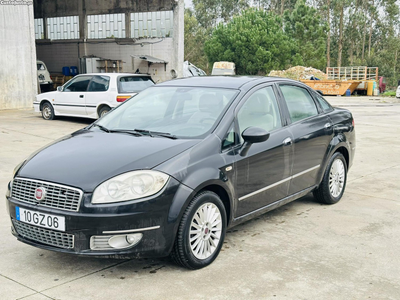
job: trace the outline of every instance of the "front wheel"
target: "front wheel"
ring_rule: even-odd
[[[50,103],[47,102],[43,104],[42,109],[42,115],[43,119],[48,120],[53,120],[55,116],[53,107],[52,106]]]
[[[225,237],[226,227],[226,213],[224,205],[218,195],[210,191],[206,191],[197,195],[191,202],[184,213],[181,221],[179,225],[178,231],[174,247],[171,253],[171,257],[179,264],[190,269],[199,269],[210,265],[217,257],[221,249]]]
[[[325,171],[323,179],[319,187],[313,192],[314,196],[319,202],[327,204],[334,204],[340,201],[343,195],[345,189],[347,177],[347,166],[346,161],[344,157],[340,152],[336,152],[331,158],[328,165],[327,169]]]

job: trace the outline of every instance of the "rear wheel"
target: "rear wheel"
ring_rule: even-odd
[[[46,120],[53,120],[55,116],[54,114],[54,110],[51,104],[47,102],[43,104],[42,109],[42,117]]]
[[[319,187],[313,192],[314,196],[319,202],[327,204],[334,204],[340,201],[344,192],[346,184],[347,176],[347,166],[346,161],[344,157],[340,152],[336,152],[331,158],[330,160],[322,181]]]
[[[199,269],[207,266],[215,260],[221,249],[224,240],[226,229],[226,215],[225,208],[220,198],[214,192],[206,191],[197,195],[191,202],[185,212],[180,223],[175,243],[171,255],[175,262],[189,269]]]
[[[104,116],[106,114],[111,110],[110,107],[106,106],[104,106],[99,110],[99,114],[98,112],[100,118]]]

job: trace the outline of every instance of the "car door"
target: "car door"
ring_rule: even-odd
[[[85,101],[86,91],[89,83],[93,76],[83,75],[85,76],[78,76],[74,78],[68,82],[63,86],[63,90],[57,96],[54,100],[53,104],[59,114],[65,115],[82,116],[86,116],[86,105]]]
[[[317,184],[317,176],[319,172],[329,144],[333,136],[333,127],[330,118],[319,109],[316,104],[307,88],[295,85],[281,84],[279,86],[284,99],[284,109],[287,113],[288,127],[293,137],[294,155],[293,167],[289,190],[289,196]]]
[[[110,76],[100,75],[95,75],[91,80],[88,87],[86,94],[85,93],[86,113],[87,115],[95,117],[97,116],[97,108],[98,104],[103,103],[108,103],[111,107],[111,103],[115,103],[117,92],[109,92],[110,80]]]
[[[239,151],[235,154],[236,192],[238,200],[235,217],[239,217],[277,201],[287,196],[291,172],[292,158],[292,144],[285,142],[293,137],[290,132],[283,124],[279,106],[274,88],[271,84],[260,88],[254,91],[240,104],[236,110],[236,127],[240,140],[243,131],[250,126],[260,127],[270,133],[270,137],[264,142],[252,144],[246,156],[241,156]],[[243,144],[243,139],[239,142]]]

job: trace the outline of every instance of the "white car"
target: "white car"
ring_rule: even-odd
[[[56,116],[64,116],[83,117],[96,119],[104,115],[112,109],[139,92],[154,84],[150,76],[142,74],[114,73],[93,73],[77,75],[62,86],[57,87],[57,91],[43,93],[36,96],[36,101],[33,103],[35,112],[41,112],[44,119],[51,120]]]
[[[396,93],[396,98],[400,98],[400,84],[397,88]]]

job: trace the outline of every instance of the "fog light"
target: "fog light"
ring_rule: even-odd
[[[134,245],[140,241],[142,237],[142,234],[140,233],[136,233],[138,234],[128,234],[126,237],[127,242],[132,245]]]
[[[111,235],[105,236],[92,236],[90,240],[90,248],[93,250],[107,250],[120,249],[118,250],[129,248],[134,246],[142,239],[143,233],[136,233],[134,234],[117,235],[109,236]]]

